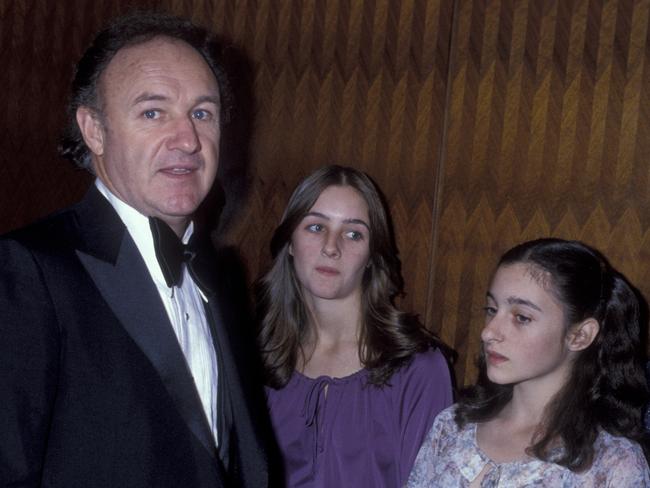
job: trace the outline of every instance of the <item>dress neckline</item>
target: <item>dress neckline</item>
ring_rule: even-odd
[[[518,466],[526,465],[532,463],[536,461],[540,461],[538,458],[528,455],[524,458],[514,459],[510,461],[497,462],[487,455],[484,450],[480,447],[478,443],[477,432],[478,423],[473,423],[472,428],[473,426],[472,438],[474,446],[478,453],[480,458],[484,460],[486,463],[496,467],[503,466]]]
[[[345,383],[353,380],[359,377],[365,377],[367,374],[367,369],[364,367],[348,375],[340,377],[334,377],[326,375],[321,375],[317,377],[311,377],[306,375],[302,373],[297,370],[294,370],[294,375],[298,378],[304,381],[310,382],[314,382],[325,381],[329,383]]]

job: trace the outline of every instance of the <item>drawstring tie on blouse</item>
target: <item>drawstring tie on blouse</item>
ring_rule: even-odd
[[[313,453],[314,461],[312,469],[315,474],[316,468],[316,460],[319,449],[322,449],[321,436],[321,424],[319,420],[319,413],[321,418],[326,409],[327,403],[327,386],[332,383],[331,378],[325,377],[321,377],[315,381],[307,394],[303,408],[302,415],[305,419],[305,425],[309,427],[313,426]],[[323,403],[321,404],[321,397]]]

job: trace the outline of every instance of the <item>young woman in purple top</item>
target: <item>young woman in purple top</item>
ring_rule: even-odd
[[[267,375],[267,398],[274,430],[284,461],[286,487],[337,487],[401,487],[406,481],[417,452],[437,413],[452,403],[450,374],[438,341],[416,318],[397,309],[392,300],[401,290],[402,282],[397,255],[386,210],[377,188],[365,174],[352,168],[329,166],[317,171],[302,182],[294,192],[271,242],[274,265],[260,282],[258,293],[261,322],[259,342]]]
[[[644,439],[642,412],[648,396],[643,367],[638,298],[630,285],[598,252],[579,242],[556,239],[542,239],[515,246],[501,258],[487,294],[485,325],[481,334],[483,350],[478,384],[462,393],[459,403],[439,414],[419,454],[408,483],[408,488],[459,487],[601,487],[634,488],[650,487],[648,466],[640,443]]]

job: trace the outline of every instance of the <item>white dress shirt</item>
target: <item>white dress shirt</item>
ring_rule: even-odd
[[[204,305],[207,300],[193,280],[188,270],[187,266],[183,265],[183,277],[181,287],[168,287],[155,254],[154,245],[148,218],[118,198],[97,178],[95,184],[98,189],[107,199],[119,215],[136,245],[156,286],[193,378],[215,441],[218,446],[217,419],[217,396],[218,374],[217,359],[210,329],[207,322]],[[193,234],[193,222],[191,222],[181,240],[185,245]]]

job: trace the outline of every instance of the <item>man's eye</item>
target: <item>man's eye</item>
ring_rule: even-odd
[[[152,110],[147,110],[143,112],[143,114],[144,118],[149,119],[154,119],[158,118],[159,114],[159,112],[160,111],[151,109]]]
[[[192,116],[194,119],[201,120],[208,120],[212,118],[212,114],[208,111],[203,109],[193,110]]]

